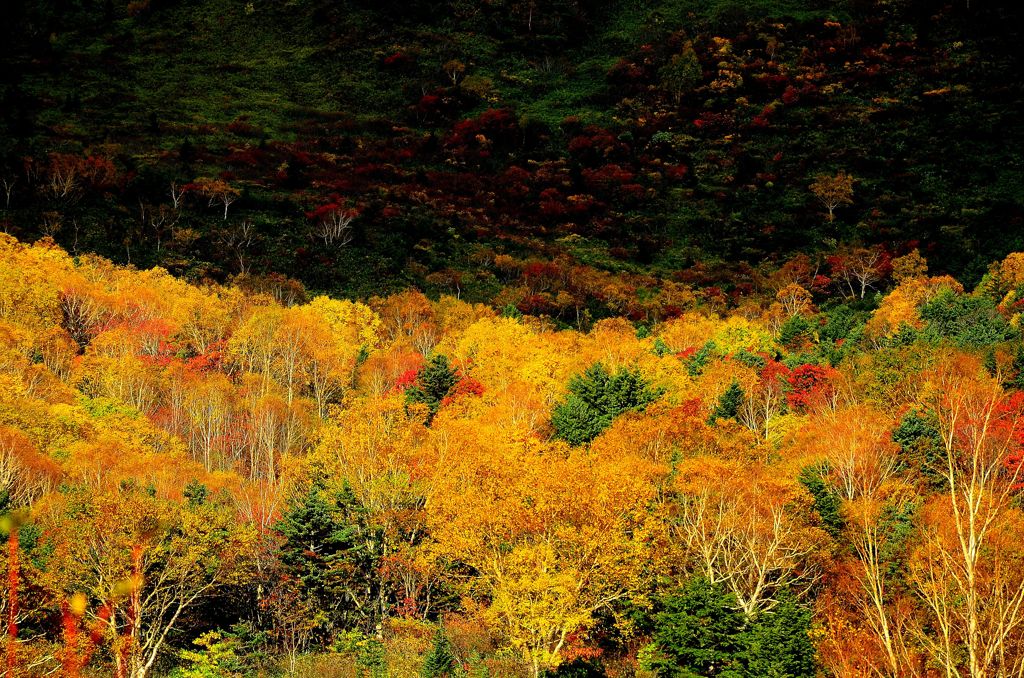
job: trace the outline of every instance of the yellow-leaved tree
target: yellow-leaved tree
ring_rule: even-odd
[[[477,597],[484,603],[483,616],[508,650],[521,658],[534,677],[561,664],[567,645],[593,625],[594,613],[627,596],[645,573],[638,528],[656,489],[652,479],[662,473],[661,465],[630,455],[604,460],[579,450],[571,451],[561,443],[543,443],[533,437],[482,429],[469,422],[451,422],[447,433],[461,441],[459,457],[451,459],[426,506],[430,532],[444,555],[479,572],[479,579],[466,588],[466,595]]]

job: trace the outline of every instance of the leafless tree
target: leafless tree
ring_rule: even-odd
[[[40,227],[41,232],[46,236],[52,238],[60,231],[63,225],[63,221],[60,213],[53,211],[48,211],[41,215],[42,221]]]
[[[156,248],[158,252],[161,250],[162,244],[166,236],[172,229],[180,216],[176,209],[165,205],[155,206],[145,204],[140,200],[139,204],[140,210],[140,218],[143,228],[151,230],[154,234],[156,239]]]
[[[184,197],[187,191],[185,187],[179,187],[177,183],[172,181],[170,184],[169,194],[172,201],[173,208],[176,210],[180,209],[183,203]]]
[[[247,274],[249,271],[249,265],[248,252],[252,244],[255,236],[253,223],[249,220],[244,220],[233,229],[226,234],[223,241],[226,247],[234,252],[239,268],[240,274]]]
[[[5,205],[6,209],[9,209],[12,195],[14,187],[17,181],[17,178],[12,176],[5,175],[0,178],[0,185],[2,185],[5,195]]]
[[[344,246],[350,243],[354,237],[351,225],[357,214],[348,210],[336,209],[322,215],[314,231],[314,235],[324,240],[326,246],[338,245]]]
[[[74,168],[67,164],[55,164],[50,168],[49,181],[47,187],[52,196],[57,199],[70,201],[77,197],[79,185],[78,176]]]

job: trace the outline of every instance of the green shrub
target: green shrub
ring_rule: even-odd
[[[925,336],[947,339],[958,346],[966,348],[978,348],[1006,341],[1016,337],[1018,333],[997,310],[995,302],[989,298],[978,296],[959,295],[948,289],[941,292],[921,309],[921,317],[928,323],[925,329]]]

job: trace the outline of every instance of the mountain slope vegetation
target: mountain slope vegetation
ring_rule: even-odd
[[[499,256],[652,277],[629,292],[636,298],[660,281],[693,282],[742,295],[754,268],[776,265],[798,252],[824,256],[843,243],[879,245],[896,257],[920,245],[935,269],[978,281],[990,262],[1020,247],[1020,103],[1017,9],[999,4],[757,2],[490,2],[480,3],[152,2],[25,4],[16,7],[8,31],[2,129],[9,227],[29,238],[48,233],[68,248],[217,281],[242,272],[287,274],[314,289],[367,297],[384,285],[463,293],[474,300],[538,310],[521,290],[528,274],[493,270]],[[819,176],[851,175],[853,200],[830,215],[809,188]],[[575,310],[544,298],[547,312],[569,322]],[[596,318],[617,311],[594,307]]]
[[[343,677],[529,678],[992,678],[1024,675],[1024,232],[1022,228],[1021,9],[1015,3],[914,0],[411,0],[16,0],[0,22],[0,509],[4,675],[139,678]]]

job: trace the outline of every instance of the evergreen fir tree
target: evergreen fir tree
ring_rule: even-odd
[[[812,337],[812,327],[805,317],[795,315],[786,320],[779,329],[779,343],[791,349],[798,349],[803,345],[811,341]]]
[[[826,470],[816,466],[808,466],[801,470],[798,480],[808,491],[814,499],[813,507],[818,514],[825,530],[834,537],[839,537],[845,524],[841,514],[841,501],[838,495],[830,490],[824,481],[823,476]]]
[[[440,626],[435,632],[431,649],[425,657],[421,673],[422,678],[450,678],[458,673],[459,664],[449,641]]]
[[[1008,379],[1004,384],[1005,387],[1020,390],[1024,390],[1024,347],[1018,347],[1014,353],[1012,364],[1012,373]]]
[[[791,596],[785,596],[773,610],[760,614],[747,634],[746,675],[750,677],[813,678],[816,674],[816,652],[809,636],[812,612],[809,608],[800,604]]]
[[[640,652],[640,664],[660,678],[814,678],[817,669],[815,648],[809,637],[812,611],[791,596],[785,595],[773,610],[760,613],[755,619],[748,618],[739,610],[735,597],[704,578],[695,578],[686,583],[677,593],[662,599],[663,611],[655,616],[652,644]]]
[[[303,593],[316,603],[329,619],[328,627],[341,628],[358,623],[369,627],[372,603],[376,598],[377,581],[375,555],[372,546],[378,536],[373,528],[367,524],[365,510],[359,503],[350,486],[346,482],[340,491],[332,493],[327,489],[323,478],[316,478],[304,492],[293,497],[275,530],[285,538],[279,554],[286,573],[297,580]]]
[[[646,664],[659,678],[693,678],[704,677],[727,678],[744,678],[742,659],[745,652],[744,619],[733,596],[703,578],[696,578],[689,581],[678,593],[663,599],[664,610],[656,615],[653,642],[655,650]]]
[[[940,489],[947,486],[943,466],[945,457],[944,444],[934,414],[913,409],[903,416],[898,427],[892,433],[892,440],[901,446],[900,457],[903,463],[919,472],[933,489]]]
[[[570,393],[552,412],[552,425],[558,437],[572,445],[581,445],[591,441],[595,438],[610,424],[610,420],[604,413],[590,405],[587,401],[574,394]]]
[[[406,391],[406,401],[410,404],[426,404],[428,411],[428,424],[439,409],[443,400],[452,390],[459,381],[457,373],[452,369],[446,356],[439,354],[433,357],[427,365],[420,369],[417,375],[416,384]]]
[[[691,356],[686,363],[687,370],[690,376],[694,377],[699,376],[710,361],[715,347],[714,342],[709,341]]]
[[[638,371],[625,369],[611,375],[601,363],[595,363],[582,374],[575,377],[569,382],[569,393],[552,411],[552,424],[558,437],[574,445],[584,444],[593,440],[610,425],[616,416],[628,411],[641,411],[661,395],[660,391],[650,388],[646,381]]]
[[[726,391],[722,393],[714,410],[709,418],[709,423],[713,423],[719,419],[728,419],[735,418],[744,399],[745,395],[743,390],[737,381],[733,381]]]
[[[982,364],[985,370],[993,377],[997,376],[998,368],[995,352],[993,348],[990,348],[985,352]]]

